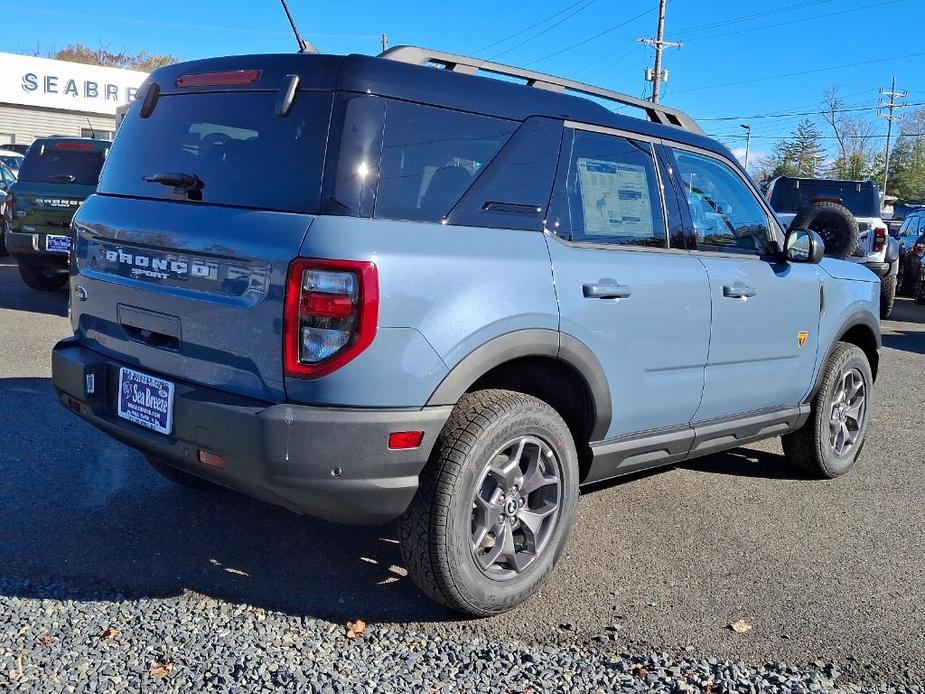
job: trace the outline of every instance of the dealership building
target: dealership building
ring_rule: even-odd
[[[54,135],[112,137],[116,128],[116,109],[133,100],[147,73],[0,52],[0,149],[5,144],[29,144],[36,138]]]

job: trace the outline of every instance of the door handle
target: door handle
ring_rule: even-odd
[[[757,290],[751,286],[740,283],[738,283],[731,285],[725,285],[723,288],[723,296],[729,298],[740,298],[744,299],[753,297],[757,295]]]
[[[600,281],[596,283],[588,283],[583,285],[583,295],[585,298],[608,299],[614,299],[629,298],[632,293],[631,287],[624,285],[620,285],[612,281],[608,282]]]

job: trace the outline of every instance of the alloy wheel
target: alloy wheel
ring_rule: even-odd
[[[551,446],[537,437],[523,436],[506,443],[492,455],[480,477],[472,499],[471,534],[470,540],[472,555],[478,568],[488,577],[501,581],[513,579],[529,568],[544,551],[554,533],[561,512],[562,490],[562,476],[561,465]]]
[[[834,386],[830,416],[830,443],[836,456],[843,457],[853,452],[859,443],[866,413],[867,392],[863,376],[857,368],[847,368],[839,376]]]

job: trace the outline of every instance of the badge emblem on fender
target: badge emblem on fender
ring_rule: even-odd
[[[800,331],[798,334],[798,343],[800,348],[802,349],[807,341],[808,335],[808,331]]]

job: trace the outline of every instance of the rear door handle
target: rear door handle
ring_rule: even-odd
[[[612,281],[600,281],[596,283],[588,283],[583,285],[583,295],[585,298],[608,299],[614,299],[629,298],[633,292],[629,286],[618,284]]]
[[[757,295],[757,290],[751,286],[740,283],[738,283],[731,285],[727,285],[723,287],[723,296],[729,298],[750,298]]]

